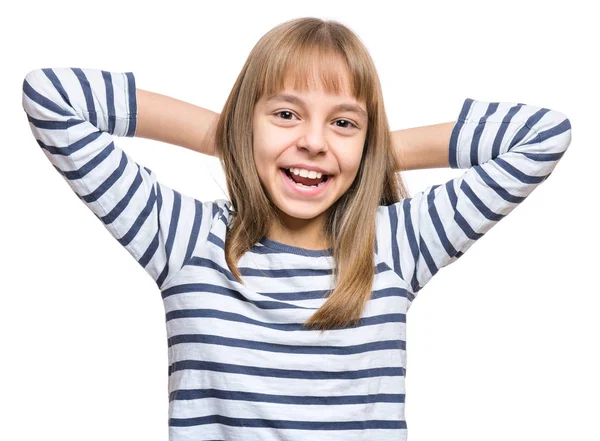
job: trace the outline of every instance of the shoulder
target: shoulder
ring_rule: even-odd
[[[231,220],[232,214],[234,211],[231,201],[226,199],[218,199],[213,201],[207,202],[207,208],[211,209],[213,213],[213,220],[220,219],[224,221],[227,226]]]

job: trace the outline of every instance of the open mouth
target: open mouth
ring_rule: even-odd
[[[324,185],[328,180],[331,176],[324,174],[319,178],[312,178],[304,177],[295,174],[290,171],[290,169],[281,168],[281,169],[291,181],[300,186],[311,188],[309,187],[320,187]]]

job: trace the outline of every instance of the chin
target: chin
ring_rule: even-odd
[[[302,219],[307,220],[313,219],[323,214],[327,210],[322,210],[315,207],[306,207],[306,210],[298,206],[302,204],[295,203],[293,207],[289,207],[276,204],[278,209],[284,214],[291,217],[298,219]]]

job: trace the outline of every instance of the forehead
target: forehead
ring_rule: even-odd
[[[311,95],[321,95],[316,98],[324,97],[332,100],[334,110],[348,111],[356,113],[358,117],[367,119],[366,103],[364,99],[361,101],[357,100],[352,91],[350,79],[348,74],[344,69],[340,69],[335,76],[327,75],[323,75],[316,69],[309,73],[305,71],[301,73],[287,74],[282,82],[283,87],[276,88],[271,86],[271,90],[266,89],[260,100],[266,105],[273,103],[286,102],[306,108]]]
[[[309,93],[314,92],[334,95],[353,96],[351,79],[346,69],[341,66],[334,72],[320,69],[316,67],[309,71],[305,70],[298,72],[289,72],[284,76],[283,85],[283,89],[291,90],[303,93]]]
[[[272,103],[287,102],[298,106],[302,108],[307,108],[309,105],[307,101],[301,96],[302,94],[295,91],[284,90],[284,91],[273,94],[265,98],[265,105]],[[363,104],[358,102],[354,99],[350,99],[347,97],[343,97],[343,100],[337,99],[334,100],[335,104],[332,105],[332,110],[337,111],[342,111],[355,113],[358,117],[366,120],[368,119],[367,112]]]
[[[353,92],[352,83],[350,76],[347,70],[344,66],[340,65],[333,69],[330,67],[321,67],[314,64],[312,69],[306,68],[299,71],[291,70],[285,73],[283,82],[279,84],[283,86],[278,88],[272,87],[268,91],[267,98],[277,93],[286,92],[302,95],[320,94],[329,96],[356,99]]]
[[[352,72],[346,61],[340,56],[332,53],[306,51],[288,57],[284,55],[276,62],[264,69],[260,81],[260,98],[266,98],[283,91],[288,91],[300,94],[309,94],[313,93],[353,98],[364,90],[362,86],[363,81],[358,79],[357,72]]]

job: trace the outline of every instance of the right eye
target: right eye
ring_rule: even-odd
[[[276,116],[278,116],[282,114],[288,114],[294,116],[295,116],[291,111],[283,110],[285,111],[280,111],[275,113]],[[280,119],[289,120],[286,118],[282,118]]]

